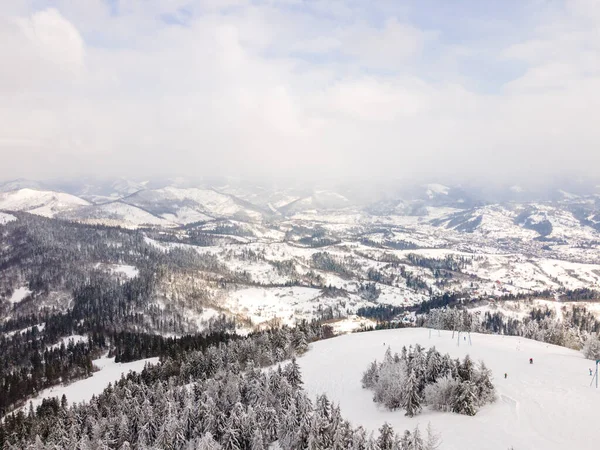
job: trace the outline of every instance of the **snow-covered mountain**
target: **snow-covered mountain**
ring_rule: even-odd
[[[257,207],[251,204],[238,199],[230,195],[223,194],[211,189],[166,187],[159,189],[140,191],[123,199],[126,203],[136,206],[164,219],[183,224],[221,218],[233,218],[250,221],[258,221],[262,219],[264,212]]]
[[[22,211],[47,217],[51,217],[82,207],[89,206],[89,202],[73,195],[59,192],[38,190],[27,188],[0,193],[0,210],[15,211]]]
[[[18,179],[10,181],[0,184],[0,192],[6,192],[18,190],[27,188],[29,189],[44,190],[45,188],[44,184],[40,182],[32,180],[26,179]]]
[[[148,226],[157,227],[173,227],[178,225],[176,223],[155,215],[138,207],[119,201],[115,201],[96,205],[90,205],[71,210],[60,214],[59,218],[94,224],[99,224],[111,226],[121,226],[127,228],[135,228]]]
[[[308,196],[300,198],[278,208],[278,211],[286,215],[292,215],[296,213],[308,211],[321,211],[340,210],[352,206],[352,202],[343,195],[332,191],[315,191],[314,193]]]

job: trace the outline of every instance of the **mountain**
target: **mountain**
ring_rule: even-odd
[[[122,178],[100,180],[88,179],[79,181],[55,183],[56,189],[67,192],[85,199],[93,203],[102,203],[114,201],[135,193],[140,190],[149,188],[150,181],[138,181]]]
[[[90,204],[89,202],[73,195],[54,191],[45,191],[26,188],[22,189],[0,193],[0,210],[29,212],[30,213],[47,217],[52,217]]]
[[[171,227],[176,226],[176,223],[155,215],[138,207],[119,201],[114,201],[97,205],[91,205],[85,206],[61,213],[58,217],[64,219],[77,221],[92,224],[99,224],[111,226],[121,226],[127,228],[134,228],[150,226],[167,227]]]
[[[18,190],[28,188],[28,189],[43,190],[45,187],[44,183],[32,180],[26,179],[18,179],[10,181],[0,184],[0,192],[6,192]]]
[[[352,206],[352,202],[347,198],[345,196],[333,191],[316,191],[311,195],[293,200],[293,201],[278,208],[278,211],[286,215],[292,215],[296,213],[311,211],[322,211],[341,210]]]
[[[142,190],[121,200],[130,205],[136,206],[164,219],[182,224],[221,218],[233,218],[246,221],[258,221],[262,219],[264,212],[260,208],[229,195],[223,194],[211,189],[166,187],[152,190]]]

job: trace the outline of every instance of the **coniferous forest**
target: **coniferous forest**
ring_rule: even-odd
[[[282,449],[365,449],[432,450],[439,447],[439,439],[432,430],[409,430],[399,433],[384,423],[376,436],[370,435],[361,427],[356,428],[342,418],[339,408],[323,395],[312,401],[302,389],[302,375],[294,358],[307,350],[309,342],[322,338],[319,323],[306,323],[294,329],[285,328],[263,332],[245,338],[216,343],[200,351],[185,352],[166,357],[160,365],[147,367],[140,373],[129,374],[88,403],[80,405],[68,405],[65,399],[49,399],[36,409],[9,415],[0,429],[0,445],[7,449],[33,449],[76,448],[84,450],[97,448],[116,449],[183,449],[264,450],[276,440]],[[287,360],[291,362],[268,372],[259,369]]]

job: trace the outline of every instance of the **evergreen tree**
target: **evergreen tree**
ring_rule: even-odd
[[[386,422],[385,422],[379,430],[379,436],[377,440],[377,444],[381,450],[392,450],[394,443],[394,432],[391,426]]]
[[[475,394],[475,387],[473,383],[469,381],[465,381],[457,385],[453,407],[453,411],[457,413],[472,416],[476,414],[477,410],[476,408],[477,402]]]
[[[407,416],[412,417],[420,412],[421,408],[421,397],[419,391],[419,385],[414,370],[410,372],[410,373],[406,380],[402,397],[403,401],[403,407],[405,408]]]
[[[285,375],[287,379],[290,384],[294,389],[298,389],[303,383],[300,370],[300,367],[297,362],[295,356],[286,368]]]

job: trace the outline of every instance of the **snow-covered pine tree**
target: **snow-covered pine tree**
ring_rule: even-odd
[[[207,432],[202,437],[198,442],[197,450],[221,450],[222,446],[214,439],[211,433]]]
[[[401,405],[405,408],[407,416],[412,417],[417,414],[421,411],[421,404],[422,400],[419,391],[419,384],[413,369],[409,374],[404,385],[403,393],[402,398],[403,404]]]
[[[377,442],[379,449],[384,450],[392,450],[394,443],[394,432],[391,426],[386,422],[379,428],[379,436]]]
[[[485,404],[494,402],[496,398],[495,389],[492,382],[492,377],[491,370],[487,368],[483,361],[480,361],[479,366],[475,372],[474,379],[476,390],[477,405],[482,406]]]
[[[427,430],[427,437],[425,443],[424,450],[436,450],[440,447],[441,443],[441,439],[439,435],[435,432],[431,426],[431,423],[428,423]]]
[[[412,434],[410,444],[410,449],[413,450],[425,450],[424,442],[419,428],[418,424],[413,431]]]
[[[469,381],[464,381],[458,385],[454,393],[453,412],[457,413],[472,416],[476,414],[477,410],[476,406],[477,402],[475,393],[476,389],[474,384]]]
[[[363,374],[363,376],[361,380],[363,388],[368,389],[373,389],[377,380],[379,371],[377,362],[375,359],[370,365],[367,370]]]
[[[468,354],[464,358],[463,362],[458,365],[458,374],[462,381],[473,381],[474,377],[474,366],[473,362]]]
[[[292,388],[297,389],[303,384],[300,368],[295,357],[293,357],[290,363],[286,368],[284,372],[285,375]]]

